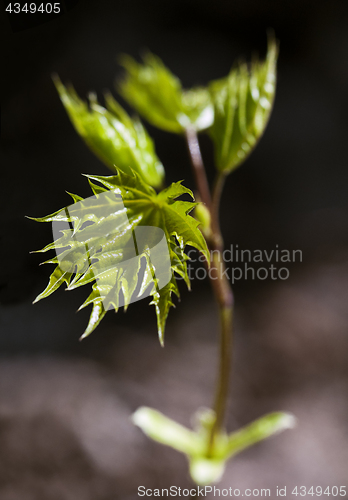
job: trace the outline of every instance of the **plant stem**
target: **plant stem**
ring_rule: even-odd
[[[211,210],[211,226],[214,242],[214,248],[218,250],[222,253],[223,249],[223,240],[220,227],[219,218],[219,213],[221,196],[225,180],[225,173],[219,173],[216,177],[213,189],[212,201]]]
[[[222,253],[220,252],[213,252],[213,261],[211,271],[211,281],[215,296],[217,300],[219,309],[220,331],[220,340],[219,369],[218,378],[215,395],[214,408],[216,418],[211,430],[208,447],[208,456],[212,451],[216,435],[221,429],[223,424],[225,413],[228,394],[230,369],[231,367],[231,360],[233,316],[233,294],[229,282],[224,274],[225,266],[222,257]]]
[[[225,273],[225,266],[223,260],[223,241],[219,221],[219,205],[225,177],[222,173],[218,174],[213,191],[213,196],[211,196],[199,145],[197,134],[194,129],[188,129],[185,134],[199,196],[210,212],[211,218],[211,236],[207,242],[212,254],[211,268],[209,275],[216,300],[219,308],[220,330],[220,344],[219,369],[214,404],[214,409],[216,416],[209,438],[207,454],[211,455],[213,449],[215,437],[222,428],[224,419],[228,394],[232,344],[233,310],[234,299],[231,287]]]
[[[195,178],[195,181],[201,200],[206,206],[210,211],[211,209],[212,201],[209,187],[203,162],[197,135],[195,128],[187,128],[185,132],[186,140]]]

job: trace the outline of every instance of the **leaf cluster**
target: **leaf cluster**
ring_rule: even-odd
[[[265,439],[286,429],[292,428],[296,425],[296,420],[293,415],[282,412],[276,412],[265,415],[248,425],[228,435],[224,432],[220,432],[216,438],[211,450],[206,446],[209,441],[210,430],[214,422],[215,416],[214,411],[207,409],[200,410],[195,416],[195,429],[191,430],[179,424],[156,410],[146,407],[141,407],[132,416],[133,421],[144,433],[157,442],[171,447],[187,456],[189,463],[191,476],[195,483],[201,486],[216,482],[220,479],[225,469],[226,462],[240,452]]]
[[[92,312],[84,337],[93,331],[110,308],[117,309],[141,298],[145,292],[151,296],[156,309],[159,338],[163,344],[165,323],[169,310],[173,306],[172,295],[180,296],[175,276],[180,276],[188,285],[186,245],[194,246],[209,258],[205,239],[211,230],[210,212],[205,206],[199,205],[195,214],[201,225],[202,233],[198,228],[198,222],[189,214],[196,204],[178,199],[182,195],[194,195],[178,181],[157,194],[154,188],[160,189],[164,182],[164,168],[156,154],[153,142],[138,117],[131,117],[108,92],[105,97],[105,107],[99,104],[95,95],[91,93],[87,102],[82,100],[71,86],[65,87],[56,76],[55,84],[63,104],[75,129],[88,146],[116,175],[110,177],[88,176],[95,200],[85,199],[72,194],[74,204],[46,217],[34,220],[70,224],[73,230],[63,230],[62,235],[41,251],[56,250],[57,256],[47,262],[56,264],[47,288],[36,300],[47,297],[64,283],[69,290],[92,282],[92,292],[82,307],[92,304]],[[234,66],[227,77],[202,87],[184,90],[180,80],[169,71],[157,56],[146,54],[143,63],[138,63],[127,55],[122,58],[125,74],[118,87],[120,93],[129,104],[150,123],[166,131],[183,134],[189,128],[198,131],[206,130],[214,141],[217,172],[225,174],[237,167],[249,154],[265,129],[274,99],[277,47],[274,40],[270,40],[265,62],[254,61],[249,68],[245,63]],[[170,280],[164,287],[160,287],[156,276],[161,273],[154,265],[149,256],[149,248],[139,251],[138,260],[131,269],[125,263],[131,256],[135,229],[142,226],[159,228],[164,232],[170,256]],[[123,235],[115,239],[115,232]]]
[[[169,132],[181,133],[190,128],[200,131],[207,130],[214,143],[216,166],[219,171],[229,173],[246,159],[265,130],[273,104],[275,94],[277,49],[276,42],[270,37],[266,59],[262,62],[256,59],[249,66],[245,63],[235,64],[227,77],[211,82],[206,86],[183,90],[180,82],[163,64],[161,60],[151,54],[146,55],[141,65],[127,55],[121,60],[126,70],[126,75],[119,85],[119,91],[126,101],[150,123]]]

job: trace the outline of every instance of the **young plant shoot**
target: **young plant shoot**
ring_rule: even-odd
[[[56,75],[54,81],[63,104],[75,129],[88,146],[112,171],[112,176],[87,175],[92,197],[84,199],[71,193],[72,204],[48,216],[33,219],[40,222],[52,222],[55,240],[38,252],[56,251],[56,255],[45,262],[55,265],[46,289],[36,298],[35,302],[49,296],[64,283],[69,290],[86,285],[93,288],[81,307],[92,306],[89,322],[82,337],[88,336],[99,324],[109,309],[117,310],[145,297],[151,297],[150,304],[155,306],[159,342],[164,345],[166,320],[179,292],[177,281],[178,276],[190,287],[190,281],[187,270],[187,247],[194,247],[204,256],[219,312],[220,344],[220,361],[213,407],[196,413],[194,430],[186,428],[153,409],[144,407],[138,409],[131,419],[148,436],[185,454],[188,460],[191,477],[197,485],[207,485],[219,480],[229,459],[253,444],[294,425],[294,417],[282,412],[271,413],[229,435],[224,426],[232,350],[233,310],[234,300],[230,284],[224,273],[223,244],[219,221],[219,205],[225,178],[246,160],[262,135],[269,119],[275,95],[277,43],[270,38],[265,60],[234,65],[228,76],[210,83],[206,86],[184,90],[179,79],[169,71],[158,57],[148,53],[141,64],[126,55],[120,60],[126,71],[117,88],[121,96],[149,123],[168,132],[182,135],[186,141],[196,184],[197,203],[192,192],[179,181],[164,188],[165,169],[156,154],[153,141],[138,118],[131,118],[110,93],[105,95],[105,107],[99,104],[95,95],[91,93],[88,102],[81,100],[72,87],[65,87]],[[198,140],[198,132],[207,132],[213,141],[215,152],[216,178],[212,189],[208,183]],[[182,201],[183,194],[193,201]]]

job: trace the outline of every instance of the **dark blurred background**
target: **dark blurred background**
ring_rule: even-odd
[[[83,173],[108,175],[108,169],[96,159],[73,130],[50,77],[56,71],[64,82],[71,82],[81,96],[94,89],[101,100],[105,89],[114,90],[116,76],[123,74],[116,57],[124,52],[136,57],[146,48],[158,55],[188,88],[226,75],[235,60],[265,54],[268,28],[273,29],[280,44],[277,91],[274,109],[264,137],[245,164],[228,178],[222,201],[221,216],[226,247],[233,244],[245,249],[302,249],[303,261],[291,265],[288,281],[239,281],[236,285],[236,332],[232,395],[228,415],[229,430],[277,408],[294,412],[299,419],[299,427],[250,450],[231,462],[223,482],[224,486],[273,488],[277,485],[340,485],[348,482],[348,366],[348,257],[348,147],[348,3],[344,1],[191,0],[167,2],[152,0],[105,1],[81,0],[65,4],[64,15],[32,27],[8,18],[1,6],[1,112],[0,425],[0,500],[62,499],[101,500],[136,496],[137,486],[160,487],[189,484],[184,457],[147,441],[128,420],[130,413],[143,403],[157,408],[187,424],[197,406],[211,404],[217,358],[216,310],[208,282],[194,281],[191,294],[182,288],[182,301],[169,317],[164,351],[158,345],[154,310],[144,301],[132,305],[126,313],[109,313],[91,337],[79,344],[90,311],[75,312],[89,292],[81,288],[68,294],[62,289],[34,306],[30,303],[47,284],[50,266],[38,266],[43,257],[29,252],[44,247],[52,238],[50,224],[37,224],[24,216],[44,216],[71,202],[65,190],[85,196],[91,195]],[[167,182],[185,179],[186,186],[194,187],[183,137],[160,131],[146,124],[166,170]],[[213,150],[208,136],[201,134],[201,144],[210,180],[214,176]]]

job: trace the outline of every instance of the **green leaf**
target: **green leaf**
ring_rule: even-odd
[[[224,453],[225,457],[229,458],[251,446],[273,435],[294,427],[296,423],[296,420],[294,416],[290,414],[282,412],[275,412],[264,416],[234,433],[230,434],[226,443]]]
[[[159,339],[163,346],[165,325],[170,308],[173,307],[172,294],[179,296],[175,275],[181,276],[189,287],[185,249],[187,244],[201,251],[209,263],[209,253],[197,221],[188,214],[197,204],[176,199],[180,196],[188,193],[193,199],[191,191],[178,182],[158,193],[135,172],[129,175],[119,170],[118,175],[106,177],[87,175],[92,190],[95,196],[83,200],[75,195],[71,195],[76,203],[46,217],[33,219],[40,222],[51,222],[64,225],[64,227],[53,225],[54,234],[59,234],[53,242],[40,251],[56,250],[56,256],[45,262],[57,265],[51,276],[48,287],[37,297],[36,301],[48,296],[66,282],[68,291],[93,282],[92,292],[81,307],[82,308],[92,304],[93,308],[88,325],[83,337],[89,335],[96,327],[109,309],[125,306],[151,294],[156,309]]]
[[[140,407],[132,416],[132,422],[136,425],[148,436],[152,439],[162,444],[169,446],[178,451],[188,455],[195,454],[201,450],[201,443],[197,434],[164,415],[158,411],[148,407]]]
[[[249,70],[246,64],[242,64],[232,69],[228,77],[211,83],[210,90],[214,106],[214,122],[210,131],[215,147],[215,159],[218,170],[228,173],[240,165],[252,151],[265,129],[271,112],[275,93],[276,75],[277,46],[275,41],[270,39],[265,62],[253,61]]]
[[[76,130],[91,150],[115,173],[118,167],[130,175],[133,169],[148,183],[156,188],[162,185],[164,178],[164,171],[163,166],[156,155],[153,142],[138,119],[132,120],[124,110],[113,98],[109,93],[105,98],[107,109],[98,104],[95,94],[90,94],[88,103],[80,99],[72,87],[67,88],[60,82],[59,78],[55,76],[55,84],[63,104]]]
[[[183,90],[180,80],[169,71],[158,57],[148,53],[144,58],[144,64],[139,64],[132,58],[126,55],[120,60],[126,70],[126,75],[119,85],[119,90],[122,96],[150,123],[168,132],[181,133],[188,127],[194,127],[197,131],[208,128],[213,122],[213,110],[208,89],[198,87],[190,90]]]
[[[233,456],[254,444],[286,429],[293,428],[296,422],[295,418],[290,414],[279,412],[268,414],[236,432],[229,435],[222,431],[215,437],[212,449],[209,448],[211,430],[215,420],[215,413],[208,409],[199,410],[195,415],[196,426],[193,431],[177,423],[156,410],[146,407],[141,407],[132,416],[133,423],[142,429],[144,433],[152,439],[185,454],[189,462],[190,474],[194,482],[200,486],[204,486],[219,481],[225,469],[226,463]]]

